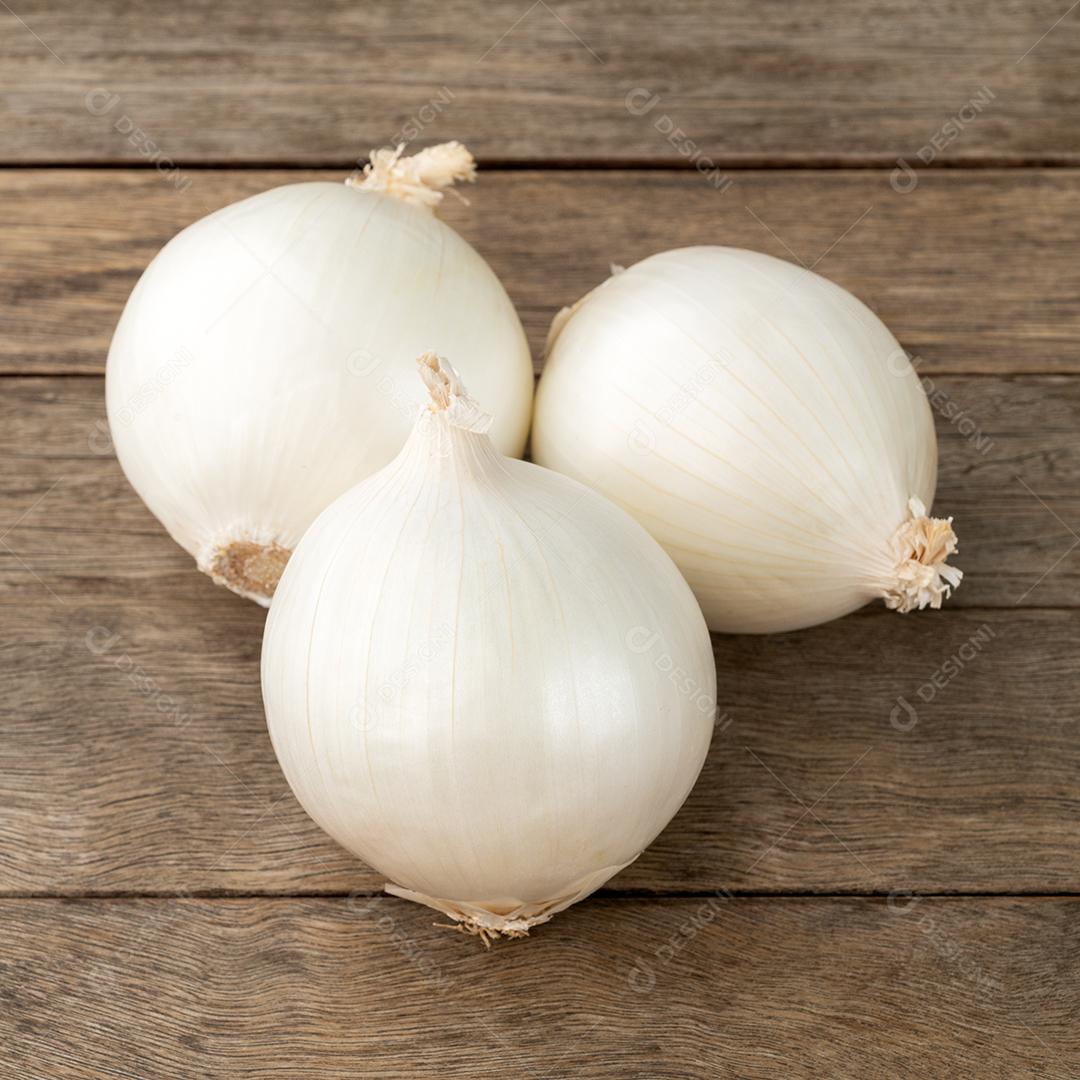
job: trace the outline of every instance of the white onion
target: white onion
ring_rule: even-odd
[[[957,548],[950,522],[925,516],[935,492],[937,453],[932,414],[919,381],[896,339],[873,313],[845,290],[809,271],[763,254],[723,247],[696,247],[656,254],[608,280],[556,319],[538,392],[532,442],[534,460],[592,485],[636,516],[667,549],[689,581],[713,630],[751,632],[791,630],[841,616],[878,597],[900,612],[939,604],[962,575],[944,561]]]
[[[299,183],[276,188],[224,208],[184,229],[154,259],[134,289],[116,331],[107,364],[107,407],[118,458],[134,488],[179,544],[195,557],[200,568],[237,592],[267,604],[287,556],[316,515],[343,491],[386,464],[402,446],[421,398],[413,365],[417,353],[434,347],[460,354],[478,400],[499,416],[492,435],[502,452],[520,455],[525,443],[532,396],[532,367],[521,324],[501,284],[474,249],[432,213],[445,186],[475,174],[471,155],[456,143],[408,157],[379,151],[360,183]]]
[[[433,402],[392,464],[333,503],[307,532],[285,570],[270,610],[263,646],[263,694],[272,741],[290,786],[310,815],[335,839],[392,879],[389,891],[432,906],[481,936],[520,934],[593,891],[641,852],[680,807],[702,766],[714,722],[715,670],[707,628],[692,594],[670,559],[633,519],[594,492],[552,471],[500,456],[485,433],[488,420],[464,394],[453,370],[430,355],[421,361]]]

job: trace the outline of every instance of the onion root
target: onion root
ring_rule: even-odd
[[[946,563],[947,558],[957,551],[957,538],[952,526],[952,518],[928,518],[925,505],[916,497],[911,497],[908,504],[908,517],[895,534],[892,542],[896,561],[895,578],[882,589],[887,608],[904,613],[929,607],[939,609],[943,602],[960,583],[963,575],[960,570]]]

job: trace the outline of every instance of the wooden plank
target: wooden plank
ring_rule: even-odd
[[[8,105],[0,118],[0,161],[137,162],[157,154],[179,162],[347,162],[415,126],[425,139],[463,138],[488,158],[681,161],[696,151],[716,161],[887,161],[922,150],[952,161],[1049,157],[1076,161],[1080,152],[1080,99],[1075,74],[1080,45],[1076,21],[1059,0],[988,6],[971,0],[927,7],[912,0],[832,0],[814,5],[769,3],[748,8],[694,0],[661,8],[649,0],[611,0],[590,4],[425,0],[407,5],[329,0],[318,5],[188,4],[22,0],[0,23],[0,92]]]
[[[1080,793],[1073,660],[1080,642],[1080,611],[1025,611],[1021,605],[1080,605],[1071,522],[1078,522],[1076,440],[1080,408],[1080,380],[1063,377],[1004,379],[938,378],[931,388],[974,420],[974,434],[943,418],[941,504],[956,514],[968,578],[945,612],[905,617],[872,609],[826,628],[769,638],[716,637],[723,717],[702,781],[670,829],[612,888],[672,891],[717,888],[795,891],[924,889],[1075,889],[1080,887],[1080,856],[1073,827]],[[262,610],[210,584],[168,538],[131,491],[107,448],[99,379],[6,379],[0,406],[0,490],[4,491],[0,577],[6,659],[0,690],[7,720],[0,759],[0,892],[313,891],[379,888],[381,879],[340,852],[307,820],[280,777],[264,727],[257,685]],[[916,706],[917,722],[902,710],[890,721],[901,695]],[[962,610],[975,603],[1019,610]]]
[[[1080,170],[950,171],[925,174],[914,191],[900,195],[890,187],[888,172],[746,172],[723,194],[694,173],[494,172],[483,174],[468,206],[448,198],[443,215],[487,256],[517,305],[538,358],[552,315],[604,279],[611,263],[626,265],[657,251],[701,242],[757,248],[790,260],[801,260],[850,289],[877,311],[928,373],[1080,372]],[[28,170],[0,173],[0,247],[6,257],[0,269],[0,372],[101,372],[115,324],[135,280],[162,244],[182,227],[219,206],[273,186],[316,177],[338,179],[341,172],[206,171],[192,174],[192,186],[181,192],[151,171]]]
[[[698,900],[588,900],[523,940],[484,950],[477,941],[432,926],[432,913],[392,899],[358,904],[341,899],[3,903],[0,1025],[7,1063],[18,1075],[77,1080],[138,1076],[275,1078],[308,1074],[329,1080],[363,1077],[696,1078],[1009,1076],[1066,1080],[1080,1071],[1080,1035],[1074,1010],[1080,989],[1080,904],[1076,899]]]
[[[1075,739],[1075,656],[1080,645],[1080,610],[1032,610],[1016,605],[1079,603],[1068,522],[1077,520],[1076,437],[1080,379],[1036,379],[942,378],[937,383],[995,441],[987,455],[954,424],[942,421],[943,503],[957,514],[968,578],[947,611],[902,617],[877,608],[815,630],[777,637],[716,637],[722,718],[703,778],[674,824],[613,889],[678,891],[724,888],[755,891],[1080,890],[1080,855],[1074,825],[1080,802],[1080,750]],[[0,893],[372,890],[382,879],[341,852],[303,815],[279,774],[264,726],[257,683],[262,612],[198,575],[129,489],[102,439],[100,379],[6,379],[0,425],[0,488],[5,492],[0,584],[6,662],[0,684],[6,728],[0,758]],[[999,610],[964,609],[971,602],[995,603]],[[1030,491],[1009,476],[1018,467]]]
[[[4,380],[0,408],[0,524],[15,527],[0,550],[0,600],[36,603],[51,590],[66,599],[144,601],[151,596],[189,601],[199,590],[188,557],[170,541],[127,483],[112,454],[105,417],[102,380],[22,377]],[[941,514],[954,515],[961,545],[958,563],[967,575],[949,607],[1080,606],[1080,555],[1072,555],[1080,520],[1080,379],[1070,376],[1008,378],[926,375],[924,384],[936,408],[939,437],[940,479],[936,506]]]

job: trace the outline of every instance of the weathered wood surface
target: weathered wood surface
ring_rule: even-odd
[[[938,504],[957,516],[967,579],[946,611],[906,616],[871,609],[835,624],[788,636],[715,638],[723,715],[704,775],[682,813],[639,862],[612,883],[613,890],[826,892],[1080,890],[1080,751],[1075,666],[1080,640],[1080,586],[1071,522],[1080,523],[1076,454],[1080,380],[1062,377],[1002,379],[938,378],[932,388],[965,407],[990,445],[941,418],[943,476]],[[0,892],[9,893],[273,892],[375,890],[382,880],[340,851],[310,823],[286,789],[265,732],[257,681],[263,610],[212,585],[170,541],[124,481],[103,434],[100,378],[6,379],[0,423],[0,484],[5,504],[0,552],[0,601],[6,660],[0,681],[5,727],[0,758]]]
[[[938,143],[941,160],[1080,159],[1080,89],[1075,78],[1080,49],[1077,26],[1062,0],[989,5],[970,0],[933,5],[875,0],[729,5],[700,0],[658,6],[653,0],[551,1],[372,3],[330,0],[314,4],[195,3],[19,0],[0,19],[0,162],[134,162],[161,155],[179,162],[346,162],[417,127],[423,139],[461,138],[485,156],[501,159],[679,161],[696,151],[720,162],[892,161]]]
[[[563,914],[525,940],[485,949],[433,924],[432,914],[405,902],[334,899],[161,900],[0,903],[0,1031],[9,1075],[57,1080],[319,1077],[323,1080],[370,1077],[658,1078],[910,1078],[998,1077],[1069,1080],[1080,1070],[1080,903],[1075,899],[769,900],[709,898],[593,901]]]
[[[627,265],[659,250],[702,242],[755,248],[808,265],[852,290],[882,317],[927,373],[1062,373],[1080,372],[1080,170],[953,170],[921,172],[916,189],[903,195],[890,186],[888,171],[739,172],[731,189],[720,193],[695,173],[606,171],[483,172],[467,206],[449,197],[440,212],[487,257],[515,300],[538,358],[552,315],[604,279],[612,263]],[[338,180],[344,172],[194,171],[184,191],[150,170],[13,170],[0,175],[0,372],[101,372],[117,319],[133,284],[158,249],[183,226],[222,205],[279,184],[317,177]]]
[[[901,888],[929,892],[1080,891],[1080,753],[1076,733],[1075,657],[1080,646],[1080,613],[951,612],[929,621],[868,613],[816,631],[770,638],[717,638],[722,720],[700,782],[677,818],[639,861],[611,883],[613,890],[676,892],[711,890],[879,893]],[[380,889],[383,879],[334,846],[299,809],[279,772],[264,726],[257,683],[261,613],[195,582],[189,599],[157,603],[40,600],[33,611],[5,608],[4,739],[0,746],[0,890],[6,893],[308,892]],[[960,673],[942,670],[951,659]]]
[[[999,5],[848,0],[743,6],[645,0],[275,4],[19,2],[0,5],[0,380],[0,1077],[56,1080],[321,1077],[837,1077],[1073,1077],[1080,1074],[1080,695],[1080,82],[1080,13],[1061,0]],[[110,336],[135,278],[170,235],[212,209],[279,183],[340,176],[371,147],[415,135],[417,145],[459,137],[487,164],[468,206],[448,198],[442,214],[487,257],[518,305],[537,359],[551,316],[620,265],[662,249],[701,242],[747,246],[810,265],[864,298],[915,356],[937,412],[942,461],[937,510],[956,517],[966,581],[944,612],[902,617],[877,609],[797,635],[715,638],[722,715],[702,777],[683,810],[636,865],[530,938],[491,949],[439,928],[428,910],[376,894],[383,879],[336,847],[307,819],[282,780],[265,729],[257,681],[263,612],[199,576],[129,489],[110,450],[100,380]]]
[[[189,558],[170,540],[127,483],[113,455],[104,410],[101,378],[19,377],[0,383],[0,532],[13,527],[0,549],[0,601],[35,603],[48,597],[46,587],[64,598],[79,601],[159,602],[201,595]],[[967,576],[947,607],[1080,606],[1080,554],[1070,550],[1080,537],[1080,380],[1072,376],[994,378],[927,375],[923,382],[936,408],[941,472],[935,509],[954,518],[961,545],[957,561]]]

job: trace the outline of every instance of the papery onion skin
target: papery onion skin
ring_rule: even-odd
[[[288,564],[271,607],[263,647],[263,693],[270,733],[281,767],[303,807],[333,838],[393,880],[389,891],[431,905],[482,937],[521,934],[594,890],[640,853],[681,806],[704,762],[714,722],[716,677],[709,636],[696,601],[671,560],[634,520],[596,493],[559,474],[496,454],[475,411],[455,397],[448,410],[433,406],[394,463],[336,501],[312,526]]]
[[[132,292],[112,342],[107,365],[107,405],[116,454],[132,485],[178,543],[195,557],[200,568],[235,591],[266,605],[287,557],[316,515],[344,491],[390,461],[404,443],[423,394],[415,375],[415,356],[434,343],[461,355],[476,397],[498,417],[492,435],[502,452],[517,456],[525,448],[533,385],[532,364],[522,326],[503,287],[479,254],[430,209],[452,177],[469,179],[473,158],[456,143],[409,158],[374,156],[378,169],[356,183],[307,182],[275,188],[221,209],[184,229],[155,257]],[[416,179],[418,158],[436,163]],[[419,205],[414,193],[423,187],[429,205]]]
[[[680,565],[714,631],[777,632],[811,626],[852,612],[878,596],[899,611],[939,605],[962,576],[944,560],[957,549],[950,521],[927,518],[936,484],[937,448],[931,409],[907,356],[883,323],[849,292],[810,271],[763,254],[731,248],[695,247],[655,254],[611,278],[555,319],[537,395],[531,445],[533,460],[588,483],[637,517]]]

